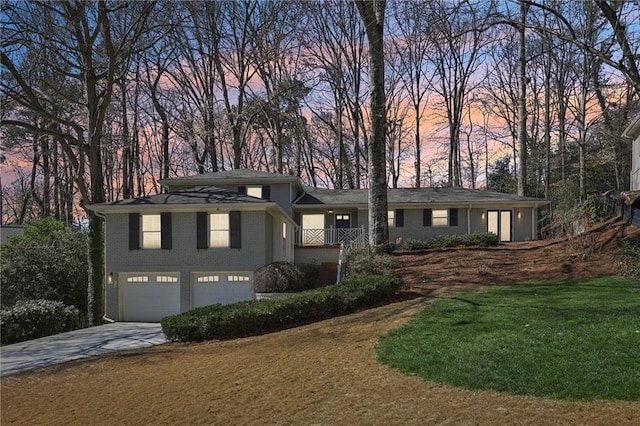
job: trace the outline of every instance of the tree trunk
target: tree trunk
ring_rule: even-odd
[[[517,195],[522,196],[527,195],[527,113],[526,104],[527,86],[526,65],[526,44],[525,25],[528,6],[521,2],[519,35],[520,41],[520,52],[519,57],[520,79],[519,114],[519,129],[518,144],[519,150],[518,154],[519,158],[519,165],[517,173]]]
[[[387,3],[383,0],[356,0],[357,7],[365,25],[369,48],[370,74],[370,104],[372,120],[372,136],[369,146],[368,154],[369,176],[368,202],[369,206],[369,242],[372,248],[379,249],[389,241],[387,215],[387,192],[385,151],[386,131],[386,100],[384,88],[385,78],[384,69],[385,61],[383,37],[384,29],[384,12]]]

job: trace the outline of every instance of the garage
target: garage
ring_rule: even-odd
[[[180,273],[162,273],[132,273],[124,274],[122,281],[122,317],[124,321],[143,322],[159,322],[163,317],[180,313]]]
[[[253,276],[252,272],[243,271],[241,272],[234,271],[230,272],[211,272],[193,273],[191,278],[192,290],[191,292],[192,296],[191,304],[192,308],[219,303],[224,304],[228,304],[240,301],[250,300],[254,298],[253,287]]]

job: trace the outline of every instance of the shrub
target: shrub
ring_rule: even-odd
[[[287,262],[276,262],[262,266],[254,272],[254,291],[259,293],[270,292],[298,292],[311,288],[307,282],[305,274],[294,264]]]
[[[640,279],[640,237],[636,237],[632,238],[629,238],[622,241],[623,274],[632,277],[636,279]]]
[[[583,203],[581,207],[583,214],[588,218],[589,222],[593,224],[601,222],[608,219],[609,215],[606,208],[605,198],[598,196],[594,195],[590,195]]]
[[[474,234],[456,235],[438,235],[426,240],[405,239],[402,244],[402,248],[405,250],[416,250],[442,248],[464,246],[494,246],[498,244],[498,238],[496,234],[492,233],[472,233]]]
[[[10,238],[0,249],[0,271],[2,278],[2,306],[11,306],[19,300],[34,300],[39,299],[54,300],[77,307],[85,319],[88,311],[88,288],[89,278],[88,239],[85,234],[73,230],[53,219],[49,218],[32,222],[25,229],[23,235]]]
[[[12,307],[0,311],[0,334],[2,344],[14,343],[55,334],[80,328],[81,323],[79,310],[73,306],[66,306],[61,302],[41,299],[37,300],[19,301]]]
[[[372,252],[367,245],[362,247],[355,247],[350,250],[346,256],[345,269],[345,279],[352,280],[361,278],[372,275],[386,275],[390,273],[392,260],[390,255],[379,252]]]
[[[286,328],[320,319],[340,315],[383,302],[393,295],[402,285],[401,278],[390,276],[368,277],[358,280],[348,281],[338,285],[311,290],[292,295],[287,298],[245,301],[227,305],[216,304],[195,309],[181,314],[163,318],[161,322],[163,332],[170,341],[199,341],[247,336]]]

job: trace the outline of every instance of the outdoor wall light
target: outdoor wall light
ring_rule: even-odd
[[[517,218],[520,219],[521,219],[521,211],[518,211],[517,214]]]
[[[483,210],[481,214],[481,219],[484,220],[485,218],[485,211]]]
[[[110,272],[107,278],[107,283],[110,285],[112,285],[114,281],[113,276],[113,272]]]

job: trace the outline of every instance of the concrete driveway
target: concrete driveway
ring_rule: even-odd
[[[124,350],[141,348],[166,343],[166,338],[162,331],[159,323],[134,323],[120,322],[82,329],[0,347],[0,377],[37,368],[100,354]]]

